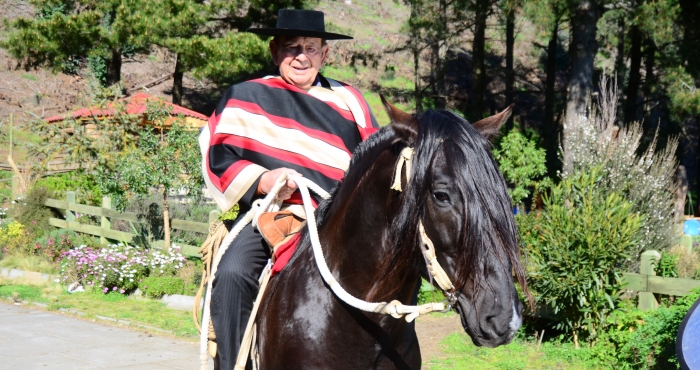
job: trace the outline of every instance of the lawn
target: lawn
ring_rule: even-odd
[[[474,370],[497,369],[509,370],[522,369],[554,370],[561,369],[573,370],[582,369],[604,369],[590,360],[589,352],[586,348],[575,349],[572,344],[563,344],[548,342],[542,343],[538,350],[537,343],[515,338],[513,343],[493,349],[473,345],[465,333],[448,335],[441,343],[443,355],[424,359],[424,367],[431,370],[452,369],[470,369]]]

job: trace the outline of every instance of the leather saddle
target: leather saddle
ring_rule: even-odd
[[[261,214],[258,220],[258,230],[263,237],[271,247],[273,252],[273,261],[274,259],[274,252],[276,248],[286,242],[302,229],[306,222],[306,220],[296,215],[290,211],[281,211],[277,212],[266,212]]]

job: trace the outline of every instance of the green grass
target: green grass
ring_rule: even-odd
[[[28,74],[23,74],[22,77],[31,81],[38,81],[39,79],[40,78],[34,75]]]
[[[7,268],[12,269],[14,268],[26,271],[38,272],[50,274],[55,274],[57,271],[57,266],[44,258],[39,256],[8,256],[0,260],[0,268]]]
[[[0,281],[0,299],[11,298],[33,302],[48,303],[48,310],[65,309],[75,309],[83,313],[85,318],[96,318],[100,316],[126,321],[132,324],[140,324],[168,331],[178,337],[195,340],[198,336],[196,328],[192,320],[191,312],[169,309],[161,301],[137,297],[128,297],[115,293],[104,294],[90,291],[82,293],[70,294],[66,292],[64,288],[54,284],[42,286],[18,285]]]
[[[35,286],[25,285],[2,285],[0,284],[0,297],[7,298],[13,298],[20,301],[24,300],[38,302],[47,302],[47,298],[42,297],[43,293],[41,288]]]
[[[429,358],[424,360],[424,367],[431,370],[452,369],[471,369],[475,370],[496,369],[510,370],[521,369],[549,369],[553,370],[562,369],[572,370],[583,369],[604,369],[591,361],[587,348],[575,349],[572,344],[543,343],[539,350],[536,343],[516,339],[513,343],[493,349],[473,345],[465,333],[448,335],[441,343],[443,354],[437,358]]]

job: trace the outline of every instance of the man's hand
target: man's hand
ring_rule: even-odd
[[[266,172],[261,176],[256,193],[261,195],[269,193],[279,177],[285,172],[290,175],[303,176],[291,168],[278,168],[273,170]],[[288,179],[285,184],[280,190],[276,197],[277,199],[284,200],[289,199],[294,191],[298,189],[297,184],[293,181]]]

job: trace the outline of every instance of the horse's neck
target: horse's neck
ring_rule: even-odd
[[[386,256],[392,252],[387,230],[392,218],[390,198],[394,195],[390,187],[393,175],[395,160],[383,160],[373,165],[358,184],[343,184],[343,186],[352,186],[352,189],[340,189],[339,194],[344,195],[343,199],[335,199],[327,218],[319,232],[329,268],[349,292],[361,298],[398,299],[407,303],[415,292],[413,286],[416,281],[402,281],[398,290],[395,283],[380,280],[383,276],[382,263]],[[413,274],[412,280],[418,280],[418,274]],[[373,297],[366,296],[372,290]]]

